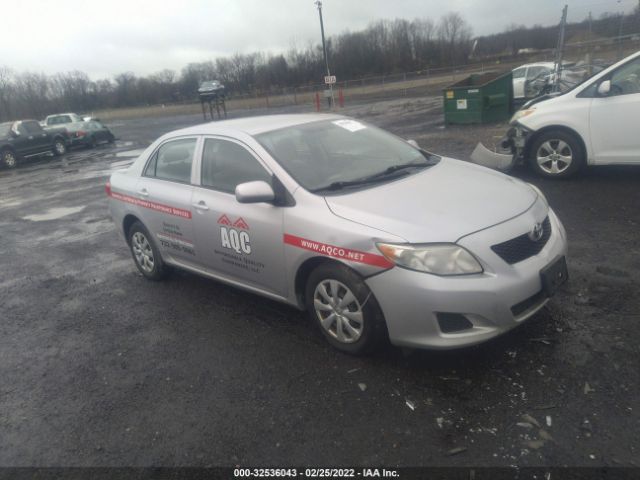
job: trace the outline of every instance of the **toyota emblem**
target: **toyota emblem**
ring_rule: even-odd
[[[535,242],[539,241],[543,236],[544,232],[542,223],[536,223],[533,228],[528,234],[529,239]]]

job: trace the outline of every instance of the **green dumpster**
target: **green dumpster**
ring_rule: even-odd
[[[451,124],[489,123],[508,120],[512,114],[513,94],[512,72],[488,72],[472,75],[444,89],[444,104],[445,124]]]

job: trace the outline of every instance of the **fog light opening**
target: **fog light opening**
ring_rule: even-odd
[[[442,333],[458,333],[473,328],[473,324],[463,314],[455,313],[438,313],[436,314],[439,327]]]

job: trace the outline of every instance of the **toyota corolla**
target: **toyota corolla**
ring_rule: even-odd
[[[306,310],[333,347],[355,355],[370,352],[386,338],[399,347],[452,348],[481,343],[515,327],[538,311],[567,279],[565,230],[542,193],[534,186],[477,165],[435,155],[389,133],[362,122],[341,116],[312,114],[245,118],[199,125],[164,135],[152,144],[128,169],[114,173],[106,187],[112,216],[129,247],[138,270],[150,280],[160,280],[175,266]]]

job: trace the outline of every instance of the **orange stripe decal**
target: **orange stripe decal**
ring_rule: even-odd
[[[110,197],[123,202],[157,211],[163,213],[176,216],[187,219],[191,219],[192,215],[191,211],[169,206],[162,204],[145,200],[131,196],[115,192],[111,190],[107,193]]]

